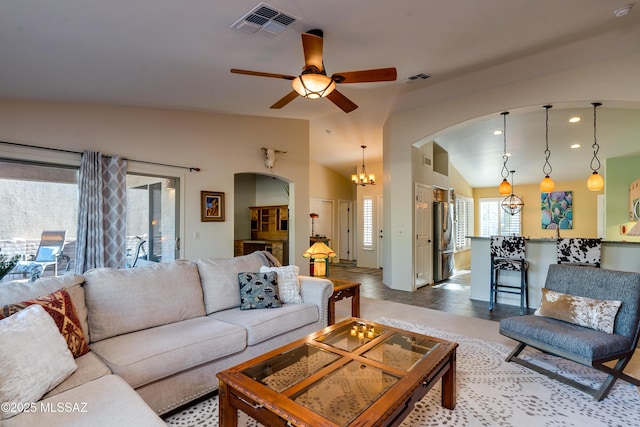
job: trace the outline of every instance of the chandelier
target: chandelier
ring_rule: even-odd
[[[356,185],[363,185],[361,186],[370,185],[375,185],[375,176],[373,173],[367,174],[365,166],[364,157],[364,151],[367,146],[365,145],[361,145],[363,152],[363,157],[361,170],[356,170],[357,174],[352,174],[352,182]]]
[[[511,175],[511,187],[512,191],[510,195],[505,198],[501,203],[501,206],[505,212],[513,216],[521,211],[524,206],[523,200],[518,196],[513,193],[513,175],[515,172],[514,170],[510,171]]]

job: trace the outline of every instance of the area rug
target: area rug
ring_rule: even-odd
[[[503,361],[511,349],[505,346],[394,319],[382,318],[375,322],[457,342],[457,407],[453,410],[443,409],[440,404],[440,384],[436,385],[416,406],[403,423],[403,427],[416,426],[424,427],[437,426],[522,426],[533,427],[574,426],[579,427],[616,426],[640,426],[640,395],[637,388],[623,381],[618,381],[608,396],[602,402],[597,402],[590,396],[547,377],[516,364]],[[196,404],[165,419],[169,426],[218,426],[217,396]],[[603,380],[603,374],[592,369],[537,352],[525,350],[522,356],[587,384],[595,384]],[[256,427],[261,425],[240,412],[238,425]]]

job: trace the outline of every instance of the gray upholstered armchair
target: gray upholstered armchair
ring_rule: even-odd
[[[535,315],[511,317],[500,321],[500,334],[520,342],[505,360],[515,362],[572,386],[600,400],[606,396],[618,378],[640,387],[640,380],[623,373],[637,346],[640,329],[640,273],[614,271],[591,267],[551,264],[547,275],[541,304]],[[518,356],[526,346],[588,366],[609,374],[597,390],[559,375]],[[611,361],[617,361],[612,368],[604,364]]]

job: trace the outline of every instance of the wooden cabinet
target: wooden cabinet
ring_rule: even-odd
[[[287,205],[278,205],[274,206],[258,206],[250,207],[250,222],[251,240],[235,240],[235,256],[246,255],[258,250],[264,250],[272,253],[279,262],[284,265],[288,265],[288,238],[289,218]]]
[[[277,206],[268,206],[250,207],[251,235],[251,239],[281,240],[288,241],[288,206],[283,205]]]

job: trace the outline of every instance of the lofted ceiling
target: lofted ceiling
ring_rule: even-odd
[[[403,0],[392,2],[385,0],[268,0],[267,5],[298,19],[277,35],[247,32],[230,27],[260,3],[256,0],[56,0],[0,0],[0,98],[134,106],[303,119],[310,120],[311,158],[347,176],[362,162],[360,145],[367,144],[366,162],[382,161],[382,126],[391,113],[437,102],[640,50],[640,5],[618,18],[613,13],[631,0]],[[299,97],[280,110],[268,108],[292,89],[288,80],[230,74],[231,67],[296,76],[304,66],[300,33],[316,28],[324,30],[324,63],[328,73],[396,66],[399,80],[393,82],[341,85],[339,90],[360,107],[347,115],[326,99],[311,101]],[[495,185],[503,148],[502,138],[491,133],[503,123],[498,111],[428,137],[449,150],[452,163],[474,187]],[[570,159],[584,163],[587,174],[593,135],[592,110],[587,102],[557,104],[550,111],[550,143],[556,179],[576,179],[565,166]],[[515,182],[536,182],[541,178],[544,146],[544,112],[541,106],[518,106],[508,117],[508,151],[515,152],[508,164],[519,172]],[[598,132],[609,139],[600,139],[604,158],[640,151],[640,105],[609,102],[598,109]],[[567,118],[577,114],[584,119],[577,125],[568,125]],[[583,145],[575,152],[566,146],[575,140]],[[432,76],[426,79],[408,79],[422,73]]]

